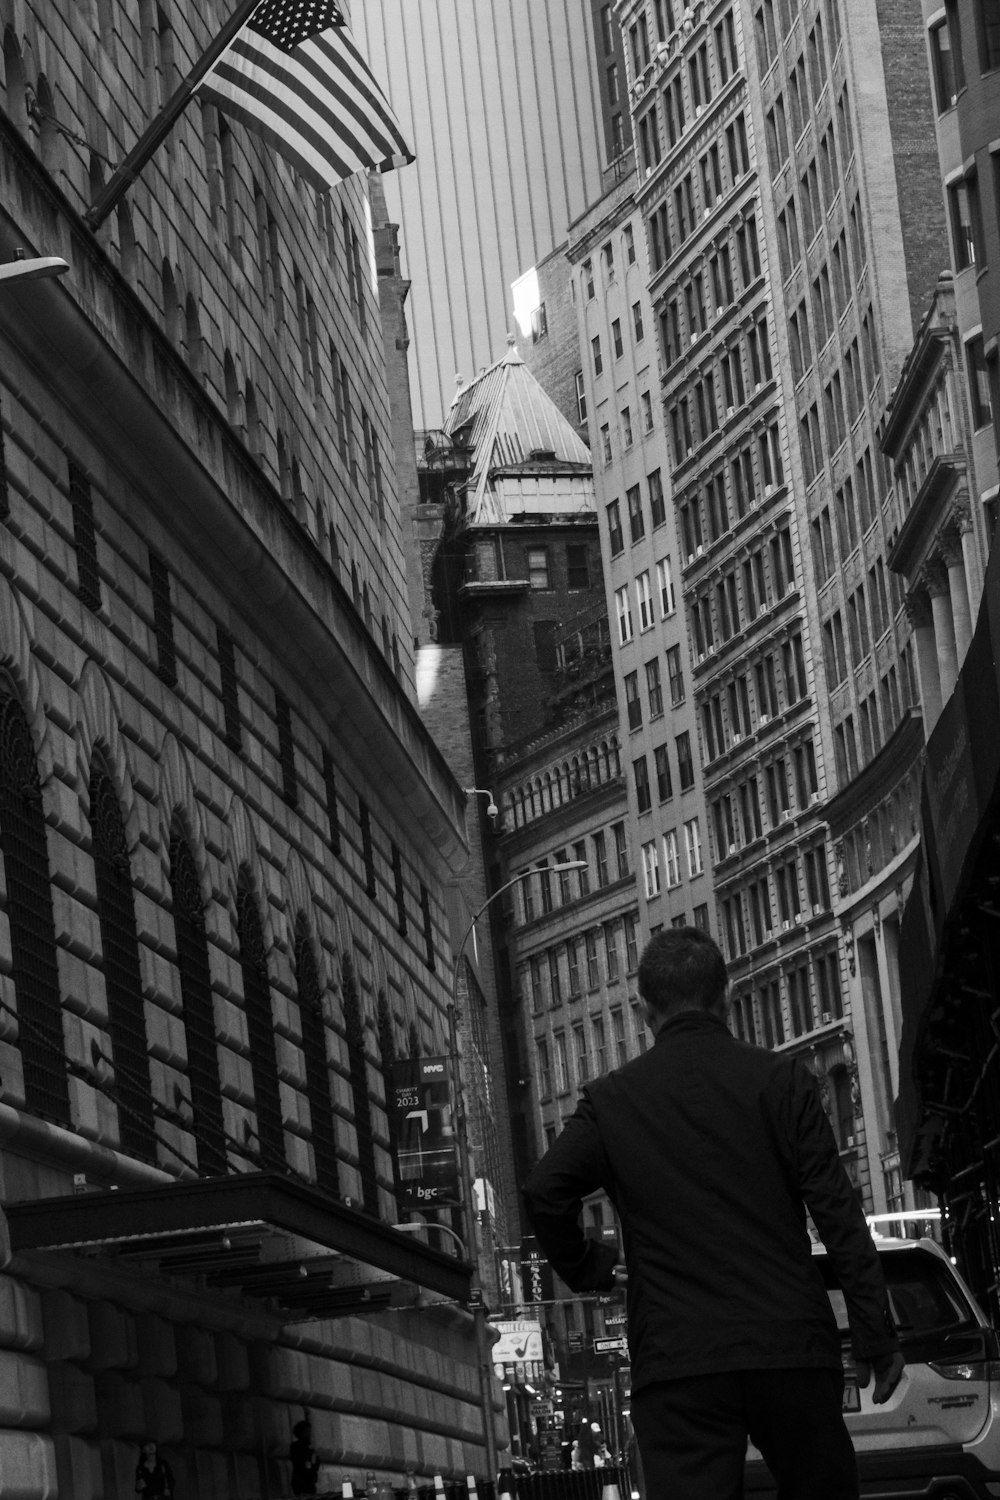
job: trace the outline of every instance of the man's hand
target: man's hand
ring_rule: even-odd
[[[897,1351],[890,1354],[880,1356],[872,1361],[857,1359],[856,1368],[859,1387],[863,1389],[867,1387],[874,1368],[875,1384],[872,1398],[875,1405],[885,1404],[889,1399],[901,1380],[905,1367],[905,1362],[901,1353]]]

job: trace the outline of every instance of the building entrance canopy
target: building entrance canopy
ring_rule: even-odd
[[[5,1205],[12,1252],[77,1251],[140,1266],[155,1266],[162,1275],[277,1305],[289,1321],[377,1311],[387,1306],[413,1306],[418,1294],[432,1293],[464,1303],[469,1299],[471,1265],[400,1234],[389,1225],[328,1197],[300,1181],[269,1172],[163,1184],[147,1188],[94,1191]]]
[[[1000,1004],[1000,550],[994,549],[988,568],[977,626],[956,686],[927,743],[921,807],[921,858],[900,930],[900,966],[903,1026],[896,1114],[902,1162],[908,1175],[939,1192],[967,1166],[972,1170],[988,1144],[977,1123],[983,1108],[990,1117],[1000,1096],[1000,1067],[991,1068],[998,1044],[997,1009]]]

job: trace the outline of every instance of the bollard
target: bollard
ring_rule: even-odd
[[[610,1476],[604,1482],[601,1493],[601,1500],[621,1500],[621,1494],[617,1480],[617,1476]]]
[[[467,1495],[467,1500],[478,1500],[478,1496],[475,1476],[471,1475],[466,1475]]]
[[[342,1491],[341,1489],[342,1500],[354,1500],[354,1494],[352,1482],[349,1478],[344,1478],[342,1482]]]
[[[512,1473],[509,1469],[500,1471],[497,1487],[497,1492],[498,1500],[514,1500],[514,1493],[512,1477]]]
[[[435,1500],[445,1500],[446,1493],[443,1478],[441,1474],[434,1474],[434,1490]]]

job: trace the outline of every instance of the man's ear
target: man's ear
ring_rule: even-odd
[[[642,1015],[646,1025],[655,1036],[663,1022],[662,1014],[640,996],[640,1006]]]

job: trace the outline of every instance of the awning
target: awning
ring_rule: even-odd
[[[468,1302],[472,1267],[293,1179],[269,1172],[184,1181],[147,1188],[91,1191],[4,1205],[12,1252],[79,1251],[156,1267],[160,1273],[276,1304],[291,1318],[327,1317],[413,1304],[418,1292],[431,1292],[459,1302]]]

